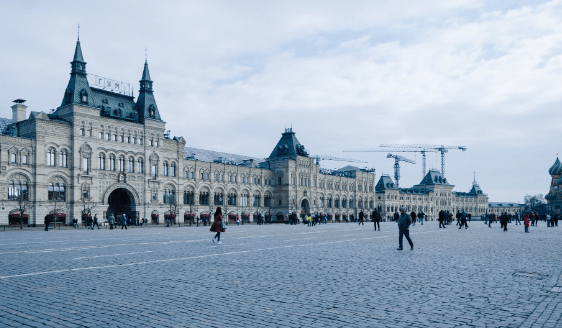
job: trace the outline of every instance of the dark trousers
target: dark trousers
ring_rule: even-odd
[[[110,224],[110,230],[113,230],[113,224]]]
[[[94,226],[97,226],[99,231],[100,228],[98,222],[94,222],[93,226],[92,227],[92,231]]]
[[[468,228],[467,224],[467,220],[465,219],[461,219],[461,223],[459,229],[463,227],[464,224],[465,228]]]
[[[123,224],[121,228],[121,229],[126,228],[124,229],[128,229],[126,224]]]
[[[405,236],[411,247],[412,245],[413,247],[413,243],[410,237],[409,236],[409,230],[400,230],[399,228],[399,247],[402,247],[403,245],[403,236]]]
[[[49,224],[45,225],[45,229],[43,230],[48,231],[48,229],[49,225],[47,225]]]
[[[375,221],[374,224],[375,231],[377,228],[378,225],[378,229],[380,232],[380,223],[379,221]]]
[[[444,225],[443,220],[439,220],[439,228],[445,228],[445,223]]]
[[[488,226],[491,227],[492,220],[490,219],[488,223]]]
[[[220,232],[217,232],[214,238],[218,240],[216,241],[220,241]]]

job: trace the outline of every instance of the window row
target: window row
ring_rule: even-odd
[[[144,173],[144,160],[141,158],[135,160],[132,156],[127,159],[123,156],[121,156],[117,159],[115,155],[111,155],[106,159],[105,153],[98,156],[98,170],[104,170],[125,172],[126,171],[130,173]]]
[[[50,148],[47,153],[47,165],[50,166],[57,166],[57,162],[55,160],[57,157],[57,152],[54,148]],[[63,150],[58,153],[58,166],[61,167],[68,167],[68,152],[65,150]],[[23,163],[23,158],[22,161]]]

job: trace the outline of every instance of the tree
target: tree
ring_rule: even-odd
[[[55,227],[56,228],[57,219],[58,217],[58,213],[60,209],[61,204],[65,204],[65,200],[59,195],[54,195],[49,201],[51,210],[48,213],[53,212],[54,217],[54,221]]]
[[[79,202],[80,206],[83,208],[82,213],[82,214],[86,214],[91,216],[92,212],[96,205],[90,198],[91,197],[84,197],[84,195],[82,195],[82,197]]]
[[[537,214],[544,214],[546,210],[545,205],[546,207],[546,202],[542,194],[530,195],[526,194],[524,198],[525,212],[534,212]]]
[[[23,229],[23,217],[26,211],[30,210],[31,204],[29,200],[28,201],[28,197],[27,193],[26,193],[21,192],[17,197],[16,211],[19,213],[20,217],[20,229]]]

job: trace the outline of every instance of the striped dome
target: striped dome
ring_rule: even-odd
[[[560,175],[562,172],[562,166],[560,162],[558,156],[554,164],[550,167],[549,172],[550,175]]]

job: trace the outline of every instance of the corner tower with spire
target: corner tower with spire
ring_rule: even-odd
[[[80,42],[78,38],[76,45],[73,60],[71,63],[71,77],[68,83],[61,105],[62,106],[73,104],[91,105],[92,101],[91,98],[92,92],[87,80],[86,63],[83,58]]]
[[[144,120],[148,119],[157,120],[161,120],[154,96],[152,87],[153,81],[151,80],[147,61],[145,58],[144,68],[141,80],[140,81],[140,87],[138,99],[136,104],[140,122],[144,122]]]

